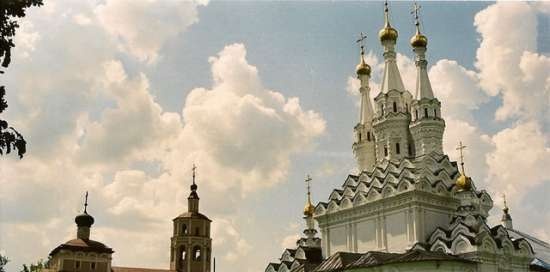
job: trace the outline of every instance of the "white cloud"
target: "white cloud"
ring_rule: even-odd
[[[120,41],[121,48],[128,51],[142,61],[146,61],[150,63],[155,61],[159,55],[159,51],[166,42],[183,32],[190,26],[198,21],[198,7],[202,5],[206,5],[208,1],[174,1],[152,0],[107,0],[104,4],[97,7],[96,12],[99,21],[108,32]]]
[[[520,123],[511,128],[504,129],[492,137],[492,141],[494,145],[494,150],[486,155],[487,164],[490,166],[488,176],[490,182],[489,186],[496,192],[504,193],[511,198],[518,200],[530,189],[546,181],[550,181],[547,176],[547,168],[550,163],[550,150],[549,135],[542,132],[540,127],[535,121],[524,123]]]
[[[300,235],[298,234],[292,234],[283,238],[281,242],[281,249],[294,248],[296,248],[296,243],[299,238],[300,240]]]
[[[22,21],[19,28],[17,30],[14,42],[17,46],[14,49],[14,53],[19,55],[24,58],[28,58],[31,52],[35,50],[36,43],[40,38],[40,34],[36,31],[32,22],[28,21]]]

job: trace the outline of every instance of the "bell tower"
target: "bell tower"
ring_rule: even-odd
[[[170,271],[187,272],[211,272],[211,246],[212,240],[210,236],[210,225],[212,221],[206,216],[199,212],[199,197],[197,193],[197,186],[195,182],[196,172],[196,166],[193,164],[192,173],[193,184],[190,186],[191,192],[188,198],[188,211],[173,219],[173,235],[171,239],[170,266]]]

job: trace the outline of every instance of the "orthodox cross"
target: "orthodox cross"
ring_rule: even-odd
[[[310,199],[310,183],[312,180],[312,179],[309,174],[306,177],[305,181],[307,185],[307,191],[308,199]]]
[[[505,194],[502,194],[504,203],[504,208],[507,209],[508,209],[507,205],[506,196]]]
[[[461,164],[462,174],[465,175],[464,170],[464,161],[463,150],[467,147],[463,145],[461,141],[460,140],[459,145],[456,149],[457,150],[459,150],[460,154],[460,158]]]
[[[192,170],[192,174],[193,184],[195,184],[196,170],[197,168],[195,164],[193,164]]]
[[[88,191],[86,191],[85,196],[84,211],[84,213],[87,213],[88,199]]]
[[[416,21],[416,24],[418,24],[419,16],[418,14],[421,7],[415,0],[414,4],[413,9],[411,12],[411,14],[414,14],[414,17]]]
[[[359,39],[355,41],[360,45],[361,53],[363,56],[364,52],[364,40],[368,37],[362,32],[360,32]]]

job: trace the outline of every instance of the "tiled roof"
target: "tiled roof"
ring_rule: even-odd
[[[110,254],[115,252],[103,243],[97,241],[86,239],[88,240],[80,239],[74,239],[60,245],[51,251],[49,255],[55,255],[59,250],[82,251],[87,252],[106,253]]]
[[[209,221],[213,221],[206,216],[200,213],[196,212],[186,212],[181,214],[177,217],[173,219],[175,220],[181,218],[189,218],[204,219]]]

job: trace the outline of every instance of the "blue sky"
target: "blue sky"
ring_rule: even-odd
[[[213,219],[214,251],[219,267],[228,272],[244,266],[255,272],[277,257],[302,230],[301,212],[305,197],[304,175],[313,175],[313,198],[320,202],[356,168],[351,149],[353,127],[358,117],[353,75],[358,59],[357,36],[360,31],[367,33],[368,62],[373,68],[374,87],[381,74],[381,47],[376,36],[383,22],[383,2],[240,2],[118,1],[108,0],[68,1],[58,0],[30,12],[18,34],[14,62],[1,82],[7,85],[9,108],[4,116],[28,138],[29,152],[22,161],[7,157],[1,164],[0,221],[0,251],[12,259],[9,269],[46,257],[51,249],[75,236],[74,216],[80,211],[84,190],[91,193],[90,213],[97,218],[91,236],[115,248],[113,264],[127,266],[167,267],[171,218],[185,210],[192,162],[197,163],[201,209]],[[465,166],[477,185],[492,193],[495,204],[491,223],[497,223],[502,192],[507,194],[515,226],[550,241],[548,203],[544,197],[550,193],[547,166],[550,162],[550,80],[550,60],[544,46],[548,40],[550,6],[545,3],[421,2],[422,30],[429,37],[428,57],[434,94],[441,100],[446,123],[445,150],[452,159],[456,159],[454,148],[460,139],[468,146]],[[390,2],[392,23],[400,35],[397,46],[399,63],[406,87],[414,85],[413,55],[408,42],[413,31],[412,2]]]

